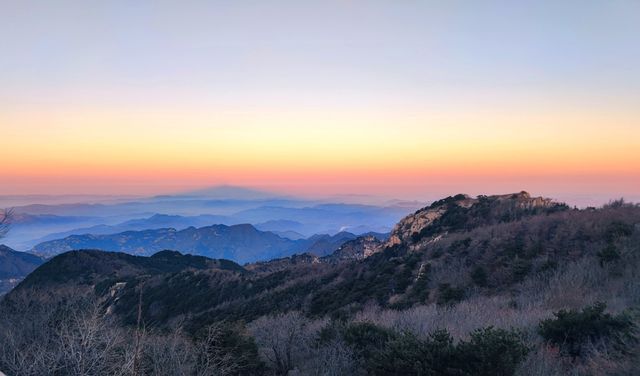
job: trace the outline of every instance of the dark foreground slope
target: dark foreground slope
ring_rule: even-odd
[[[231,264],[223,268],[219,261],[188,261],[191,257],[169,252],[171,263],[158,262],[158,255],[146,258],[89,251],[62,254],[37,270],[8,296],[3,305],[14,308],[24,301],[46,301],[68,289],[78,289],[99,303],[99,308],[120,328],[146,327],[164,331],[180,330],[197,342],[207,328],[216,328],[221,322],[239,325],[234,339],[255,341],[264,367],[260,372],[283,374],[295,369],[304,374],[323,374],[318,370],[329,370],[335,374],[444,374],[449,375],[502,374],[539,375],[628,373],[639,358],[634,334],[640,300],[640,207],[617,202],[599,209],[578,210],[524,193],[473,198],[461,194],[441,200],[399,221],[386,244],[370,238],[355,239],[328,257],[304,255],[241,267]]]
[[[152,276],[179,272],[187,270],[194,272],[229,271],[241,273],[245,271],[243,267],[231,261],[222,259],[211,259],[200,256],[184,255],[174,251],[161,251],[149,257],[135,256],[117,252],[106,252],[95,250],[81,250],[68,252],[55,257],[30,274],[19,286],[19,290],[30,290],[34,292],[52,290],[60,287],[89,288],[97,288],[110,280],[124,281],[130,278],[138,278],[143,279]]]

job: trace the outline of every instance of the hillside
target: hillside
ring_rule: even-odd
[[[200,256],[183,255],[178,252],[165,250],[148,257],[136,256],[118,252],[107,252],[95,250],[82,250],[68,252],[53,258],[30,274],[20,284],[18,288],[33,291],[37,291],[71,284],[75,288],[89,287],[98,289],[108,281],[125,281],[131,278],[137,278],[142,280],[151,276],[182,272],[186,270],[207,272],[216,271],[228,271],[242,274],[246,271],[239,265],[231,261],[222,259],[212,259]]]
[[[586,350],[573,359],[544,353],[551,340],[538,330],[539,324],[561,310],[593,310],[596,319],[609,306],[611,320],[619,314],[635,323],[640,297],[640,207],[619,202],[597,209],[570,209],[567,205],[522,193],[472,198],[463,194],[445,198],[406,217],[397,224],[388,241],[383,242],[371,237],[360,237],[347,242],[332,254],[322,257],[304,254],[213,273],[210,266],[170,269],[140,267],[141,257],[118,255],[117,267],[111,267],[113,254],[89,250],[60,255],[38,269],[10,294],[4,304],[18,302],[36,288],[41,292],[35,296],[81,285],[92,292],[125,328],[136,324],[140,300],[140,313],[147,326],[167,329],[180,322],[182,330],[195,335],[204,328],[222,322],[248,322],[251,334],[262,350],[267,352],[275,334],[263,336],[267,328],[299,322],[305,328],[324,327],[326,331],[315,333],[340,342],[355,363],[365,367],[370,374],[389,374],[376,368],[375,357],[385,356],[415,364],[406,348],[394,348],[393,342],[375,347],[375,354],[362,350],[352,337],[360,324],[372,325],[369,329],[388,339],[414,341],[408,348],[428,346],[436,329],[445,329],[461,352],[471,331],[489,327],[507,330],[514,328],[525,334],[528,347],[498,374],[532,374],[518,367],[543,361],[548,370],[538,374],[561,374],[570,369],[590,374],[589,364],[606,362]],[[638,360],[639,350],[633,341],[626,341],[626,353],[612,365],[621,369]],[[599,351],[617,351],[599,334],[591,337]],[[461,364],[475,364],[461,361],[450,365],[464,374],[482,374],[476,368],[462,372]],[[404,365],[394,363],[397,368],[391,374],[426,374],[407,370]],[[310,366],[308,361],[301,360],[295,367]],[[64,277],[56,276],[53,270],[61,270]],[[409,338],[397,333],[414,333]],[[187,256],[174,255],[178,261]]]
[[[207,311],[203,316],[211,319],[232,317],[251,319],[274,310],[302,309],[313,315],[351,311],[371,300],[384,307],[407,308],[417,304],[443,302],[448,299],[461,300],[480,294],[494,294],[506,291],[530,277],[558,268],[562,264],[588,257],[597,258],[601,250],[618,241],[629,241],[627,235],[635,233],[640,222],[640,210],[635,207],[608,208],[597,210],[570,210],[566,206],[523,194],[472,198],[457,196],[441,200],[403,219],[396,227],[386,244],[371,238],[359,238],[346,244],[335,253],[326,257],[288,258],[246,266],[262,273],[224,282],[232,285],[224,296],[213,290],[206,292],[209,296],[189,306],[198,318],[198,310]],[[231,232],[236,239],[244,238],[245,249],[262,249],[261,254],[273,254],[274,244],[249,237],[261,233],[248,226],[216,226],[183,232],[160,230],[167,235],[159,240],[154,232],[141,232],[142,239],[150,238],[158,249],[170,248],[180,241],[184,252],[229,255],[243,259],[240,252],[225,251],[215,230]],[[160,286],[168,291],[156,295],[169,307],[174,296],[185,299],[196,290],[184,285]],[[106,250],[116,245],[122,250],[133,252],[141,241],[132,233],[126,233],[106,244]],[[203,232],[215,240],[219,251],[202,248],[207,238]],[[293,250],[293,242],[268,234],[268,238]],[[76,248],[98,248],[106,243],[78,243]],[[127,241],[118,244],[120,237],[128,237]],[[265,269],[278,271],[274,273],[264,273]],[[212,288],[218,281],[209,281]],[[225,306],[220,312],[214,307]],[[617,238],[617,231],[624,235]]]
[[[44,262],[43,258],[27,253],[14,251],[14,250],[4,245],[0,245],[0,295],[5,293],[15,286],[19,282]]]

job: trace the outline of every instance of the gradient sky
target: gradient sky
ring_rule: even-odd
[[[525,190],[548,195],[640,196],[640,1],[340,1],[54,1],[0,0],[0,194],[41,193],[141,194],[162,193],[218,184],[246,185],[306,194],[360,193],[419,199],[441,193],[492,193]]]

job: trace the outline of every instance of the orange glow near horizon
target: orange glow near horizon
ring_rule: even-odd
[[[153,194],[217,184],[231,184],[264,187],[309,194],[332,193],[358,193],[408,196],[436,187],[460,188],[469,191],[487,191],[532,186],[546,188],[575,186],[576,191],[583,191],[585,186],[614,188],[618,194],[637,193],[640,181],[640,128],[637,123],[638,115],[589,111],[534,110],[504,111],[472,110],[462,113],[455,111],[321,111],[310,109],[296,111],[254,110],[249,111],[174,109],[156,111],[111,109],[97,110],[78,109],[74,111],[46,110],[38,112],[0,111],[0,126],[4,138],[0,158],[5,161],[0,168],[4,180],[0,194],[45,193]]]

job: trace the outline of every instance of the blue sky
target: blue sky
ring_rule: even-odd
[[[528,96],[559,96],[582,95],[589,90],[595,97],[633,94],[637,100],[640,83],[640,5],[638,1],[436,1],[134,1],[53,1],[3,1],[0,5],[0,43],[4,56],[0,61],[0,92],[4,101],[15,102],[78,100],[134,101],[170,100],[186,96],[224,103],[237,101],[266,103],[302,99],[328,101],[327,95],[354,102],[377,103],[401,95],[408,103],[438,95],[438,91],[471,93],[506,92]],[[48,98],[54,90],[58,98]]]

